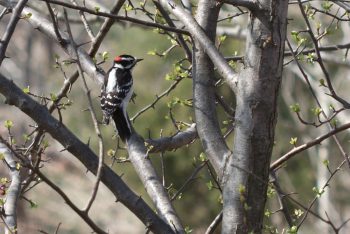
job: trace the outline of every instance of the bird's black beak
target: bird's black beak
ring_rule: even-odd
[[[137,59],[136,58],[135,63],[137,63],[143,60],[144,59]]]

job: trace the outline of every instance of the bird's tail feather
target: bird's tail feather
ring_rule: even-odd
[[[121,108],[116,108],[118,109],[114,112],[112,117],[114,121],[120,137],[123,142],[124,142],[130,138],[131,134],[130,124],[128,119],[124,116],[123,111]]]

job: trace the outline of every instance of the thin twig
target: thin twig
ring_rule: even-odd
[[[104,12],[101,12],[84,7],[79,6],[75,6],[71,4],[64,2],[53,0],[49,0],[50,3],[59,5],[72,9],[80,10],[80,11],[95,15],[112,18],[116,20],[124,21],[128,21],[132,23],[133,23],[150,27],[163,29],[163,30],[171,32],[180,33],[185,35],[189,35],[189,32],[185,30],[167,26],[161,24],[145,21],[130,17],[126,16],[119,16],[117,15]],[[47,1],[45,0],[40,0],[43,1]]]
[[[206,162],[201,163],[199,166],[198,165],[195,169],[185,182],[177,191],[173,196],[172,195],[171,201],[174,201],[184,190],[189,183],[193,181],[196,176],[200,171],[206,164]]]
[[[104,149],[103,138],[100,130],[95,111],[93,107],[92,99],[82,68],[79,58],[77,48],[74,41],[68,20],[67,12],[66,11],[64,7],[64,14],[66,25],[67,31],[69,35],[71,44],[72,44],[75,50],[76,62],[77,62],[79,74],[83,81],[84,87],[87,97],[89,106],[89,110],[91,114],[91,118],[92,118],[96,134],[98,138],[99,144],[99,163],[96,176],[96,181],[93,189],[92,194],[84,210],[87,214],[92,205],[96,197],[99,186],[104,161],[103,156],[104,158]]]
[[[156,97],[154,101],[143,108],[133,116],[130,120],[133,122],[142,114],[148,110],[152,108],[154,108],[155,104],[159,101],[165,96],[169,95],[170,92],[175,89],[178,84],[184,79],[181,78],[179,78],[172,83],[169,88],[159,95],[156,95]]]
[[[91,41],[94,42],[95,38],[95,36],[88,22],[87,21],[85,14],[81,11],[79,11],[79,15],[81,16],[81,19],[83,23],[85,29],[89,36]],[[78,6],[77,2],[75,0],[71,0],[71,2],[74,4],[72,5]]]
[[[318,144],[319,144],[326,139],[338,133],[348,129],[350,128],[350,122],[346,124],[342,125],[332,130],[327,133],[320,136],[304,144],[297,147],[295,147],[290,151],[282,156],[277,160],[271,164],[270,169],[270,170],[274,170],[278,169],[281,165],[297,154]]]

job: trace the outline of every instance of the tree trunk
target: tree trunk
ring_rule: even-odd
[[[265,9],[252,11],[249,22],[244,67],[239,75],[236,95],[237,101],[235,121],[235,132],[233,154],[224,166],[223,191],[224,206],[223,211],[223,224],[222,233],[261,233],[263,224],[263,218],[268,180],[270,160],[274,139],[274,132],[277,115],[276,111],[277,101],[281,80],[283,64],[283,57],[286,28],[288,0],[265,0],[259,2],[259,7]]]

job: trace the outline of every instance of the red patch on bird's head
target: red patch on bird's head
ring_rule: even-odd
[[[123,59],[119,56],[115,57],[114,61],[117,62],[121,62],[122,60]]]

